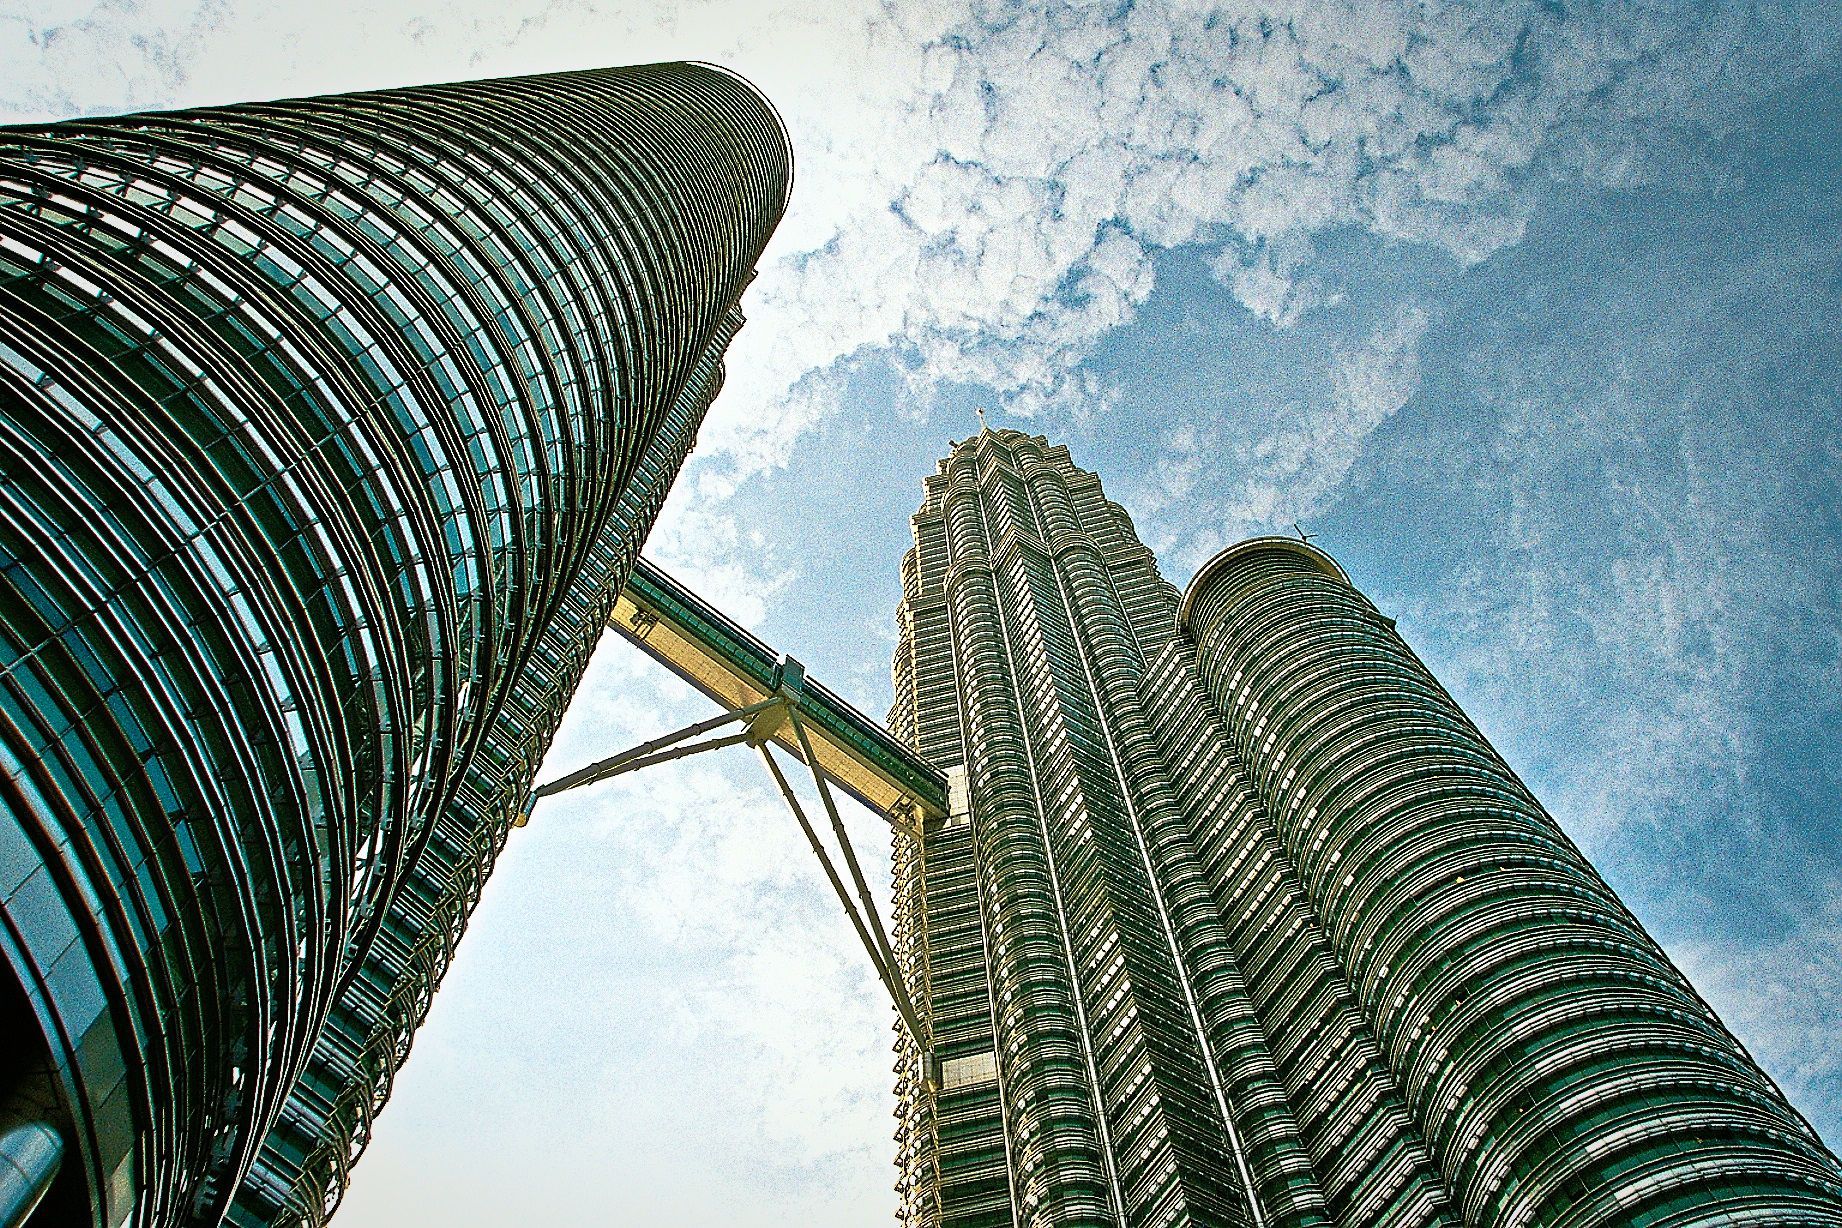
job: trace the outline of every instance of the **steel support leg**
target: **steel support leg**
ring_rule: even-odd
[[[856,906],[790,784],[767,746],[763,744],[757,748],[824,870],[838,900],[849,918],[881,981],[893,1000],[905,1028],[918,1047],[926,1050],[920,1027],[897,966],[872,937],[871,931]],[[881,933],[881,927],[872,908],[868,915],[877,932]],[[855,863],[847,839],[843,845],[846,857]]]
[[[746,742],[757,748],[787,805],[792,811],[897,1010],[905,1030],[922,1055],[925,1066],[931,1067],[931,1050],[924,1037],[897,958],[885,930],[824,773],[793,703],[784,695],[777,695],[693,724],[651,740],[550,782],[534,791],[533,801],[646,767]],[[769,746],[773,729],[783,717],[791,726],[801,755],[812,776],[856,893],[855,901]],[[689,740],[736,721],[747,722],[743,731],[684,744]],[[773,724],[764,726],[758,718],[774,717]]]
[[[883,960],[894,973],[897,969],[896,958],[883,926],[826,779],[818,764],[803,724],[796,712],[789,708],[789,719],[845,860]],[[912,1015],[912,1004],[908,1003],[898,977],[893,991],[903,1000],[898,1004],[906,1008],[906,1014]],[[917,1044],[922,1043],[917,1032],[914,1036]]]

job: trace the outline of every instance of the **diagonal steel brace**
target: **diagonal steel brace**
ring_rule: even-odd
[[[768,709],[783,706],[784,700],[779,695],[693,724],[638,745],[617,755],[596,762],[536,789],[532,797],[539,799],[599,781],[637,767],[666,760],[655,756],[662,750],[735,721],[747,721]],[[674,758],[744,740],[751,735],[746,734],[727,739],[715,739],[668,757]]]
[[[878,945],[849,894],[824,846],[776,760],[765,743],[757,748],[822,867],[837,898],[851,922],[882,983],[894,1002],[905,1029],[918,1046],[923,1047],[920,1026],[893,955]],[[873,906],[867,914],[876,933],[882,933]]]
[[[646,767],[746,742],[757,749],[787,805],[791,809],[899,1015],[906,1032],[921,1054],[924,1077],[932,1084],[934,1061],[895,955],[826,778],[790,696],[783,692],[655,738],[614,756],[593,763],[534,790],[531,802]],[[855,901],[768,744],[782,723],[790,723],[802,758],[812,776],[855,890]],[[747,724],[742,731],[696,741],[688,741],[739,720]]]

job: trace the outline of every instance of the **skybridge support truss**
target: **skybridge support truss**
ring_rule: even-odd
[[[536,788],[531,803],[644,768],[743,743],[756,749],[782,797],[798,823],[899,1016],[904,1029],[921,1054],[924,1077],[933,1080],[934,1063],[930,1045],[840,813],[832,787],[798,709],[798,691],[784,688],[764,699],[707,718],[642,743]],[[844,867],[843,875],[770,746],[777,739],[785,745],[790,732],[795,760],[803,763],[811,776]],[[909,837],[919,839],[918,817],[892,810],[882,816]],[[717,733],[727,726],[738,724],[738,732]]]

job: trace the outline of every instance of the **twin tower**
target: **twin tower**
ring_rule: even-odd
[[[754,89],[716,68],[664,65],[0,130],[0,1225],[319,1225],[331,1214],[578,680],[713,395],[744,287],[785,203],[792,163],[782,126]],[[928,483],[904,577],[893,731],[959,785],[953,813],[897,835],[895,950],[920,1026],[897,1041],[902,1220],[932,1226],[1842,1226],[1842,1169],[1374,608],[1325,555],[1297,541],[1257,538],[1211,560],[1180,600],[1097,480],[1041,438],[990,430],[958,446]]]

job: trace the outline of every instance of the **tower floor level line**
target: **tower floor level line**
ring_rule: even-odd
[[[734,74],[704,65],[662,64],[0,129],[0,1227],[317,1228],[335,1208],[597,641],[711,401],[757,259],[785,206],[793,168],[785,130],[765,98]]]
[[[898,1035],[897,1189],[905,1228],[1268,1226],[1272,1228],[1842,1228],[1842,1167],[1416,656],[1330,556],[1301,539],[1258,537],[1217,554],[1179,597],[1121,509],[1060,445],[1012,430],[981,430],[928,475],[903,571],[890,731],[970,794],[967,802],[894,837],[894,959],[915,996],[922,1035]]]

